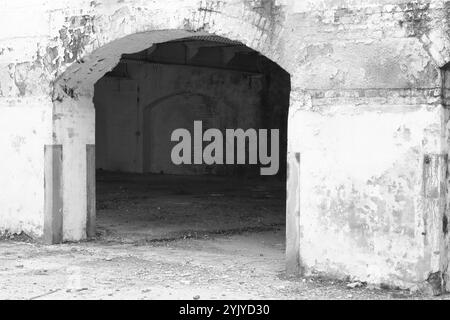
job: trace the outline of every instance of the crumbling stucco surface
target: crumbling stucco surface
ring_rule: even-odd
[[[407,287],[420,286],[433,275],[440,274],[440,286],[445,285],[447,260],[445,226],[446,208],[440,204],[447,194],[445,179],[431,168],[437,178],[433,180],[427,173],[428,157],[442,157],[448,153],[447,114],[441,98],[441,68],[450,61],[449,15],[450,1],[363,0],[282,0],[171,0],[143,1],[139,0],[3,1],[0,23],[0,145],[5,153],[0,178],[3,193],[0,197],[1,230],[24,231],[40,236],[43,229],[43,144],[63,144],[64,240],[78,240],[86,237],[86,185],[85,144],[94,144],[94,112],[92,100],[94,83],[116,65],[121,54],[140,51],[156,43],[199,34],[213,34],[239,41],[267,56],[291,74],[292,85],[288,143],[289,153],[301,155],[299,163],[292,155],[288,185],[299,193],[289,192],[288,207],[299,211],[298,220],[300,269],[308,273],[316,271],[337,276],[349,276],[365,281]],[[428,185],[444,184],[437,196],[426,192]]]

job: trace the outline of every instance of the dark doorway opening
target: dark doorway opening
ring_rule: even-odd
[[[284,238],[286,193],[287,122],[290,88],[290,75],[275,63],[251,49],[238,42],[215,36],[201,36],[156,44],[146,50],[132,54],[124,54],[118,65],[95,84],[94,102],[96,111],[97,229],[106,239],[135,242],[187,238],[201,238],[221,234],[264,231],[274,231]],[[174,129],[184,128],[193,133],[194,121],[202,121],[203,131],[214,127],[224,133],[226,129],[279,129],[279,171],[274,176],[260,176],[260,165],[240,164],[189,164],[176,165],[171,160],[171,150],[177,143],[170,140]]]

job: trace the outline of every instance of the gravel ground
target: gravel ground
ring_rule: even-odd
[[[99,177],[97,197],[98,237],[93,241],[48,246],[37,243],[25,235],[0,236],[0,299],[241,299],[426,299],[430,297],[403,291],[382,289],[359,283],[350,283],[317,277],[305,278],[287,278],[284,272],[285,228],[285,184],[279,181],[242,179],[229,179],[218,177],[191,177],[102,173]],[[448,299],[447,295],[434,299]]]
[[[90,242],[72,243],[50,246],[29,242],[3,239],[0,243],[0,299],[7,299],[268,299],[427,299],[428,297],[397,290],[389,290],[365,286],[350,288],[347,282],[318,278],[287,278],[284,273],[284,236],[281,230],[260,232],[249,232],[231,235],[205,236],[200,239],[186,239],[141,243],[122,243],[105,239]],[[448,299],[447,295],[438,299]]]

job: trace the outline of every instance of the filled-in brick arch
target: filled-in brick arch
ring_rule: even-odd
[[[290,75],[271,60],[238,42],[214,36],[184,38],[156,44],[139,52],[122,55],[118,65],[96,82],[94,91],[96,162],[96,196],[97,234],[103,237],[133,241],[169,239],[192,237],[207,237],[215,234],[273,230],[284,237],[286,204],[286,178],[287,120],[290,90]],[[245,133],[245,144],[239,145],[239,138],[233,139],[234,148],[228,146],[227,130],[239,130]],[[204,157],[213,141],[215,148],[209,160]],[[177,129],[189,134],[189,140],[176,136]],[[271,159],[270,163],[261,163],[261,153]],[[261,149],[265,132],[265,153]],[[208,136],[208,132],[215,132],[215,137]],[[180,164],[174,157],[185,160]],[[240,146],[244,146],[244,160]],[[278,129],[278,136],[271,136]]]

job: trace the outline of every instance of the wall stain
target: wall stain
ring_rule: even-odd
[[[67,25],[62,27],[59,31],[59,37],[62,42],[62,45],[64,49],[64,54],[63,59],[65,63],[69,63],[80,60],[82,56],[85,46],[89,43],[94,32],[94,21],[92,16],[86,15],[77,16],[67,17],[66,20]]]

